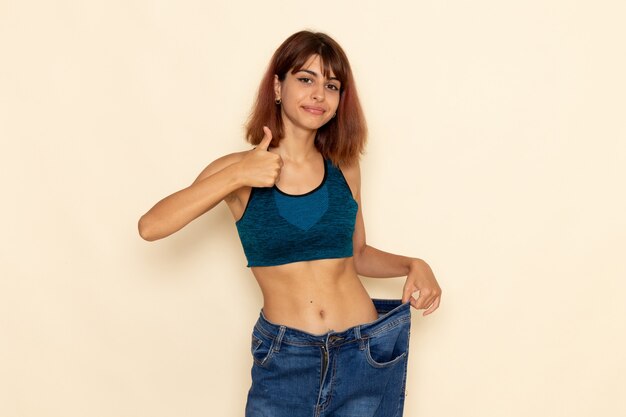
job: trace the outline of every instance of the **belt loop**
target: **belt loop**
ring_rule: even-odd
[[[355,328],[355,335],[357,339],[359,342],[359,348],[360,350],[364,350],[365,349],[365,345],[364,340],[361,335],[361,326],[359,325],[358,324]]]
[[[274,349],[273,347],[274,352],[279,352],[284,334],[285,334],[286,326],[282,325],[281,324],[279,331],[279,333],[274,343]]]

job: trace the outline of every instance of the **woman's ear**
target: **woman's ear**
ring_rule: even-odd
[[[280,99],[281,97],[281,83],[277,75],[275,73],[274,80],[274,85],[275,99]]]

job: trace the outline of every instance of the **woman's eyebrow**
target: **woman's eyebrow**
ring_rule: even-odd
[[[315,72],[311,70],[305,69],[301,69],[296,72],[304,72],[316,77],[320,76]],[[340,81],[337,77],[329,77],[328,79],[329,81],[333,80]]]

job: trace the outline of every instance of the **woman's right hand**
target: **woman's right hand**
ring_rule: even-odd
[[[237,163],[243,184],[253,187],[271,187],[278,182],[281,169],[283,165],[283,161],[279,155],[268,151],[272,138],[272,132],[268,127],[264,126],[263,128],[265,135],[259,144],[255,149],[251,150]]]

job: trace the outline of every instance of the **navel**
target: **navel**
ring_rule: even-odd
[[[323,318],[325,317],[325,312],[324,310],[320,310],[319,313],[320,317]]]

